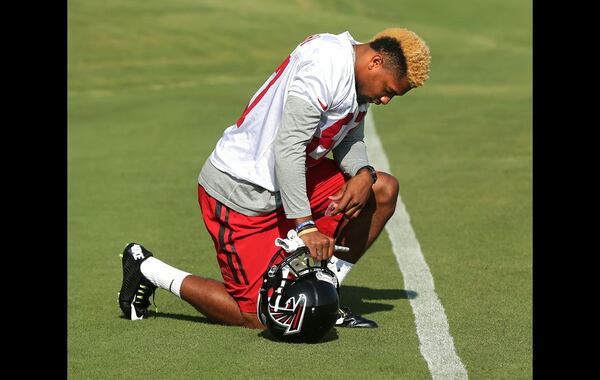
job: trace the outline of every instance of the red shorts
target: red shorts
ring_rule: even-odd
[[[257,216],[247,216],[230,209],[206,193],[203,187],[198,185],[198,198],[205,225],[212,238],[217,254],[217,258],[227,291],[237,302],[242,312],[255,313],[258,293],[262,284],[262,277],[270,260],[279,248],[273,243],[277,237],[285,238],[289,230],[295,227],[294,221],[286,218],[282,206],[273,212]],[[307,171],[307,194],[309,198],[313,218],[320,232],[333,237],[342,218],[342,213],[332,217],[323,215],[330,202],[328,197],[338,192],[347,179],[332,159],[325,158],[318,164]]]

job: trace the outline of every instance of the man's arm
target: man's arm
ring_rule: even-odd
[[[340,143],[337,147],[333,149],[333,158],[343,172],[351,176],[355,176],[359,170],[369,164],[366,147],[364,140],[364,118],[358,126],[349,132]]]
[[[296,226],[304,222],[312,219],[312,214],[306,188],[306,146],[312,139],[321,117],[321,112],[305,100],[290,95],[287,99],[281,124],[274,143],[275,161],[275,170],[285,214],[288,219],[294,219]],[[325,235],[316,230],[303,234],[301,238],[311,253],[312,258],[319,260],[325,260],[333,255],[334,245],[333,238]]]
[[[274,149],[275,155],[275,171],[280,190],[281,199],[287,219],[310,218],[311,211],[306,189],[306,146],[311,141],[319,123],[321,113],[306,101],[294,96],[289,96],[285,105],[281,125],[277,133]]]
[[[357,218],[368,201],[373,183],[373,178],[370,171],[364,167],[369,165],[366,148],[364,141],[364,119],[354,130],[350,131],[340,143],[333,151],[334,160],[345,173],[352,177],[342,188],[339,192],[330,198],[335,206],[330,211],[332,215],[342,212],[346,218]]]

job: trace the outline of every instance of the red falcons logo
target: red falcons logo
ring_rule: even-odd
[[[281,326],[286,328],[284,335],[299,333],[302,326],[306,305],[306,297],[304,294],[300,294],[297,301],[294,297],[287,299],[284,307],[279,307],[279,299],[276,300],[276,306],[274,307],[269,303],[268,311],[270,316],[274,322]]]

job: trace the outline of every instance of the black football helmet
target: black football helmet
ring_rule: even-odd
[[[259,293],[257,305],[257,314],[259,319],[276,339],[291,342],[307,342],[314,343],[319,341],[334,327],[339,307],[339,287],[336,275],[326,266],[327,262],[322,260],[319,265],[311,258],[309,250],[305,247],[301,247],[286,256],[285,250],[279,250],[272,258],[263,277],[263,283]],[[273,265],[279,258],[284,259],[278,264]]]

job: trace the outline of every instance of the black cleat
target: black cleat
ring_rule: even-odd
[[[376,322],[365,318],[359,315],[354,315],[348,307],[338,309],[338,319],[336,320],[335,327],[361,328],[374,328],[378,327]]]
[[[123,279],[121,288],[118,299],[119,305],[124,314],[128,319],[135,320],[143,319],[147,313],[147,309],[150,304],[150,296],[154,294],[157,287],[144,277],[140,269],[141,262],[154,255],[142,246],[136,243],[129,243],[125,248],[122,255]]]

